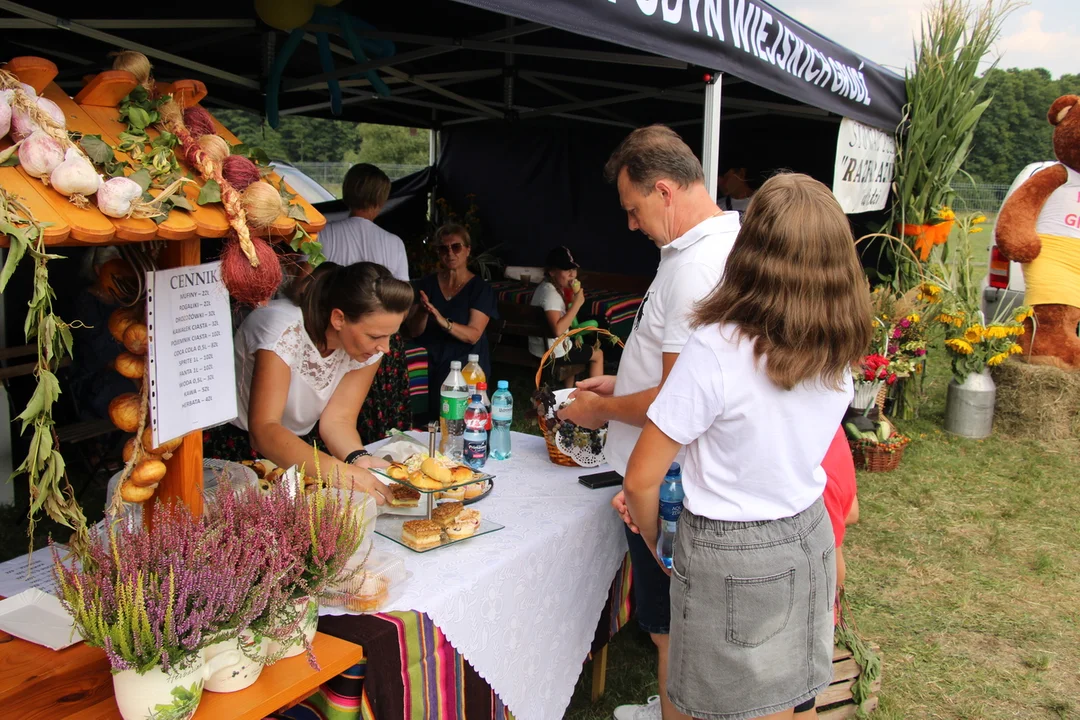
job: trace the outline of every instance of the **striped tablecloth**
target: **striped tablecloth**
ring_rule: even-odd
[[[319,630],[360,644],[365,650],[366,660],[322,686],[317,693],[280,716],[297,720],[383,720],[401,718],[408,720],[465,720],[467,706],[468,716],[507,720],[513,717],[500,698],[446,639],[441,630],[422,612],[405,611],[356,616],[322,617]],[[630,559],[627,554],[611,585],[608,602],[598,623],[591,654],[599,651],[629,620],[632,610]]]

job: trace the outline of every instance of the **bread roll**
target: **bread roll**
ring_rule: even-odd
[[[156,489],[156,485],[147,487],[139,487],[128,481],[121,486],[121,494],[122,498],[125,502],[136,503],[140,503],[144,502],[152,497]]]
[[[431,458],[427,458],[422,463],[420,468],[422,472],[443,485],[451,484],[453,477],[451,470],[441,465]]]

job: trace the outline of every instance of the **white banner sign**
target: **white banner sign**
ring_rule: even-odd
[[[224,423],[237,416],[236,386],[229,298],[220,277],[220,261],[201,265],[147,273],[147,291],[152,432],[155,446],[194,431]]]
[[[894,172],[895,142],[891,135],[848,118],[843,118],[838,136],[833,187],[833,192],[844,212],[851,214],[885,209]]]

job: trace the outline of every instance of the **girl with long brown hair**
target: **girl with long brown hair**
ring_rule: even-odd
[[[826,479],[820,466],[852,395],[850,366],[862,356],[870,338],[871,322],[867,282],[857,257],[848,220],[827,187],[805,175],[785,174],[768,179],[751,201],[719,286],[696,308],[695,329],[654,403],[628,466],[624,487],[630,515],[651,547],[656,547],[659,486],[681,446],[687,446],[683,511],[680,517],[672,562],[669,697],[678,710],[697,718],[791,718],[794,708],[812,699],[832,680],[832,608],[836,579],[834,535],[821,498]]]

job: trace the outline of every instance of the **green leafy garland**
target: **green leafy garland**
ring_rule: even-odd
[[[874,683],[880,678],[882,665],[880,657],[873,649],[858,633],[849,620],[850,611],[847,607],[843,586],[838,590],[840,612],[834,635],[835,644],[846,648],[852,652],[853,658],[860,668],[860,673],[851,686],[852,697],[856,708],[856,717],[862,719],[868,717],[862,705],[872,696]]]
[[[28,455],[12,475],[12,479],[24,473],[28,478],[31,504],[29,512],[29,533],[32,551],[37,514],[43,509],[49,517],[73,530],[72,546],[78,552],[89,540],[86,519],[75,498],[53,428],[52,408],[61,391],[55,374],[63,358],[72,356],[73,341],[69,325],[53,313],[54,292],[49,283],[47,262],[63,257],[45,251],[43,224],[36,221],[27,207],[14,195],[0,187],[0,230],[9,238],[10,246],[0,277],[0,293],[5,289],[20,261],[28,254],[34,266],[34,289],[24,326],[26,340],[37,339],[36,389],[25,408],[15,419],[21,423],[20,435],[33,428]]]

